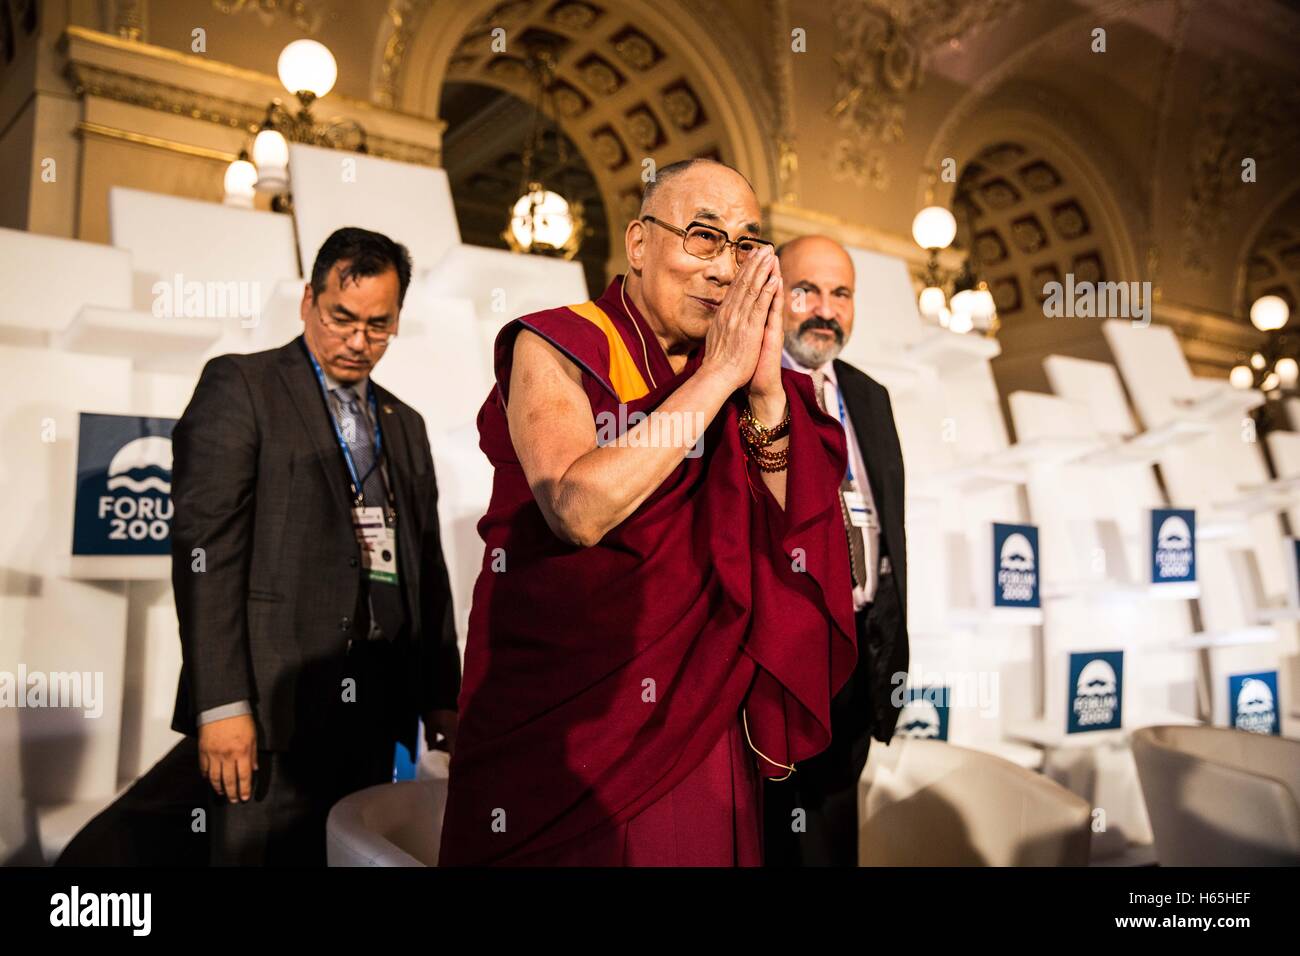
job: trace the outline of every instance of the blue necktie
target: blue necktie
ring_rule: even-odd
[[[358,474],[363,483],[364,505],[369,506],[387,506],[387,498],[379,468],[376,464],[375,448],[368,416],[354,389],[342,385],[331,390],[339,405],[338,423]],[[397,588],[386,583],[366,581],[367,597],[366,604],[369,614],[368,639],[373,640],[381,637],[393,640],[403,632],[406,617],[404,601]]]
[[[339,426],[351,454],[358,478],[362,479],[365,504],[369,506],[386,505],[386,499],[380,471],[376,464],[374,444],[368,417],[355,391],[350,387],[342,386],[331,390],[340,405]]]

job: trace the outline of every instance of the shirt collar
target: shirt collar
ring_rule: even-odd
[[[364,397],[367,393],[369,382],[368,375],[363,377],[351,386],[347,386],[333,377],[315,357],[311,355],[310,349],[304,338],[300,336],[303,349],[309,357],[309,362],[314,361],[320,369],[328,392],[333,393],[335,389],[343,387],[351,387],[359,397]]]
[[[838,384],[833,367],[833,360],[828,361],[817,369],[805,367],[793,359],[787,350],[783,348],[782,357],[782,366],[804,374],[810,374],[814,371],[821,371],[826,379],[830,381],[838,388]]]
[[[347,385],[337,380],[327,371],[322,367],[322,371],[328,390],[332,393],[336,388],[351,387],[358,397],[363,397],[367,394],[368,376],[363,377],[357,382]]]

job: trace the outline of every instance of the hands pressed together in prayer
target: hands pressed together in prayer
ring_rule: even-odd
[[[727,291],[707,334],[701,372],[718,375],[731,384],[732,391],[747,385],[750,405],[756,417],[767,427],[775,426],[785,415],[786,398],[781,379],[783,282],[777,257],[770,248],[764,247],[747,259]]]

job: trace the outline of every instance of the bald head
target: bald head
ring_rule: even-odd
[[[808,368],[819,368],[836,357],[846,344],[852,329],[854,318],[855,271],[852,260],[842,245],[827,236],[813,235],[796,238],[782,245],[778,250],[786,299],[784,322],[786,350],[797,363]]]
[[[787,261],[794,264],[802,264],[808,257],[818,262],[826,259],[837,260],[853,276],[854,270],[852,260],[847,251],[840,243],[830,237],[819,235],[808,235],[789,240],[778,247],[777,253],[784,267]]]
[[[683,175],[694,171],[698,174],[737,179],[745,185],[751,194],[754,192],[752,185],[738,170],[724,163],[708,158],[693,158],[672,163],[656,170],[654,178],[645,185],[639,215],[655,214],[655,208],[664,201],[663,193],[672,191],[674,182],[680,179]]]

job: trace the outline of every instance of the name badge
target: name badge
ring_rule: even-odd
[[[354,532],[361,555],[362,566],[365,570],[369,580],[397,585],[398,579],[396,527],[387,520],[384,508],[376,506],[366,507],[353,507],[352,514]]]
[[[874,508],[867,504],[862,493],[854,491],[846,491],[843,496],[849,516],[851,525],[860,528],[873,528],[877,527]]]

